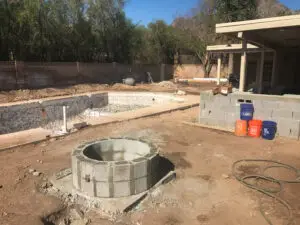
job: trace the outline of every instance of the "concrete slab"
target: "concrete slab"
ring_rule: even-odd
[[[79,203],[91,208],[96,208],[100,210],[108,216],[130,211],[148,196],[148,194],[153,192],[162,185],[164,185],[176,178],[176,174],[173,170],[167,174],[150,189],[148,191],[138,194],[126,197],[114,198],[108,198],[90,197],[73,189],[72,180],[72,173],[57,180],[55,175],[49,179],[53,185],[46,193],[53,195],[57,195],[57,193],[60,193],[60,196],[68,196],[72,195],[74,203]],[[137,186],[146,185],[147,183],[147,178],[143,179],[145,180],[140,180]]]
[[[19,146],[33,143],[42,141],[47,139],[47,138],[51,133],[51,131],[42,128],[38,128],[36,129],[32,129],[8,134],[0,135],[0,151],[1,151]]]

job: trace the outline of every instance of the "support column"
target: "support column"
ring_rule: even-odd
[[[221,54],[219,54],[218,57],[217,72],[217,85],[220,85],[221,73],[221,62],[222,64],[221,59]]]
[[[274,51],[273,56],[273,61],[272,74],[271,83],[271,87],[274,88],[277,82],[277,73],[278,75],[277,70],[277,53],[278,52]]]
[[[228,77],[231,73],[232,75],[234,71],[233,72],[234,68],[234,54],[232,53],[229,54],[228,69]]]
[[[247,69],[247,55],[246,50],[247,44],[246,40],[243,40],[243,44],[242,42],[243,47],[243,51],[241,55],[241,59],[240,72],[240,77],[239,90],[240,92],[244,92],[245,86],[246,75]]]
[[[258,83],[258,93],[261,94],[263,89],[263,78],[264,68],[264,64],[265,52],[263,51],[262,53],[261,51],[260,64],[259,76]]]
[[[260,64],[261,60],[260,57],[257,57],[256,68],[256,87],[258,91],[259,83],[260,69]]]

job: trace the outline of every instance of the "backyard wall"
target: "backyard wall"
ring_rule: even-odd
[[[252,103],[254,106],[254,118],[261,120],[271,120],[278,123],[277,131],[279,136],[287,137],[299,140],[300,134],[300,96],[281,96],[259,95],[244,93],[234,93],[227,96],[217,95],[213,95],[211,91],[206,92],[202,92],[200,99],[200,106],[199,123],[203,125],[224,129],[230,131],[234,131],[236,120],[240,119],[240,103]]]
[[[156,82],[173,79],[174,70],[172,65],[164,65],[166,64],[158,65],[132,65],[113,63],[88,63],[66,62],[51,62],[47,63],[33,62],[24,62],[18,61],[16,62],[0,62],[0,90],[8,90],[24,88],[37,88],[53,86],[69,85],[83,83],[104,83],[108,84],[115,83],[122,83],[122,78],[126,78],[130,74],[139,82],[145,82],[147,79],[146,72],[150,72],[153,79]]]
[[[203,66],[200,64],[184,64],[180,65],[177,65],[175,68],[174,73],[174,77],[180,79],[180,78],[185,79],[199,78],[203,78],[205,75],[203,70]],[[210,78],[214,78],[217,77],[217,66],[215,65],[213,65],[212,69],[209,76]],[[228,69],[227,65],[223,65],[221,71],[221,77],[224,77],[228,75]]]

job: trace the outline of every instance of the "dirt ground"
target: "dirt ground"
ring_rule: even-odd
[[[18,225],[22,224],[35,225],[42,225],[41,218],[64,207],[59,199],[41,194],[37,190],[37,186],[47,177],[60,170],[71,166],[70,155],[73,148],[83,142],[97,138],[125,136],[141,137],[156,143],[160,148],[161,154],[170,160],[175,164],[177,179],[159,189],[154,197],[145,201],[134,211],[119,217],[113,222],[104,219],[92,212],[88,215],[93,225],[100,224],[109,225],[114,224],[151,225],[155,224],[168,225],[175,225],[179,224],[196,225],[200,224],[207,225],[260,225],[267,224],[259,212],[259,200],[262,201],[267,214],[273,219],[274,224],[284,224],[287,214],[285,210],[262,195],[242,185],[231,176],[231,166],[234,161],[245,158],[266,159],[271,159],[286,163],[300,168],[299,142],[292,140],[278,138],[273,141],[267,141],[260,139],[234,137],[233,134],[181,124],[181,121],[191,121],[198,115],[198,107],[183,111],[179,111],[150,118],[139,119],[132,121],[86,129],[62,139],[24,146],[0,153],[0,162],[1,166],[0,175],[0,224]],[[293,208],[295,216],[294,225],[300,224],[300,184],[284,185],[284,189],[280,196],[290,203]],[[33,168],[44,173],[39,177],[34,177],[28,173],[28,168]],[[276,176],[286,175],[286,171],[274,168]]]
[[[89,92],[100,91],[142,91],[165,92],[174,92],[178,90],[182,90],[187,92],[187,94],[198,94],[204,90],[210,89],[216,85],[210,83],[198,84],[194,86],[190,86],[182,84],[174,84],[170,81],[165,81],[160,83],[146,84],[138,84],[135,86],[129,86],[122,84],[106,85],[108,84],[86,84],[74,85],[66,87],[46,88],[39,89],[33,90],[27,89],[7,91],[0,91],[0,104],[3,103],[21,101],[51,97],[67,95],[77,94]]]

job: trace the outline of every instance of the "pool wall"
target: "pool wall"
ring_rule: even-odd
[[[147,106],[166,103],[183,101],[183,99],[175,97],[171,94],[144,92],[110,92],[102,93],[91,93],[66,97],[46,99],[30,100],[30,101],[5,104],[0,105],[0,134],[4,134],[16,132],[35,128],[42,127],[52,122],[63,119],[63,112],[62,107],[67,105],[67,116],[68,118],[77,116],[88,108],[100,108],[110,104],[122,104],[126,105],[135,104]]]

